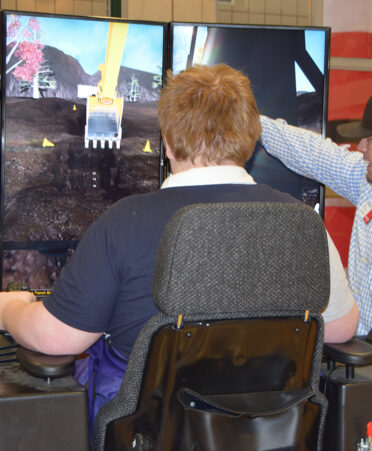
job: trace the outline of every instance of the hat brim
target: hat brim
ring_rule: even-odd
[[[372,129],[365,128],[362,124],[361,120],[337,125],[336,128],[338,134],[344,138],[358,140],[367,137],[372,136]]]

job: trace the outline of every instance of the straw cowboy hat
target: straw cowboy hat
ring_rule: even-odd
[[[336,129],[338,134],[343,137],[349,139],[355,139],[357,140],[366,137],[372,136],[372,95],[368,101],[365,107],[362,119],[355,121],[351,121],[341,124],[337,125]]]

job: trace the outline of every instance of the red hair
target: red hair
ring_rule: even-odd
[[[193,162],[198,156],[204,164],[221,164],[225,161],[232,161],[242,167],[252,154],[256,142],[261,133],[261,126],[259,114],[254,96],[250,86],[250,80],[242,73],[224,64],[220,64],[213,66],[194,66],[175,76],[168,70],[167,84],[162,91],[158,106],[158,113],[161,130],[176,160],[189,160]]]

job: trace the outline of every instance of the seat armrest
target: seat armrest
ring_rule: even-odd
[[[372,344],[357,338],[353,338],[346,343],[324,344],[323,350],[325,357],[329,360],[351,366],[363,366],[372,364]]]
[[[18,360],[26,372],[36,377],[45,378],[51,378],[64,377],[73,374],[75,369],[75,359],[73,355],[52,356],[33,351],[20,346],[17,348],[16,355]]]

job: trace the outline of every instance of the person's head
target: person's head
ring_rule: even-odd
[[[359,143],[357,147],[359,151],[363,152],[363,156],[364,160],[368,162],[367,171],[367,176],[366,176],[369,183],[372,183],[372,136],[368,138],[363,138]]]
[[[195,66],[181,72],[175,76],[169,71],[166,85],[162,91],[158,106],[158,114],[161,129],[167,151],[175,160],[207,166],[211,165],[232,164],[243,166],[252,154],[256,142],[261,132],[260,118],[249,80],[244,74],[224,64],[220,64],[211,67],[205,66]]]

